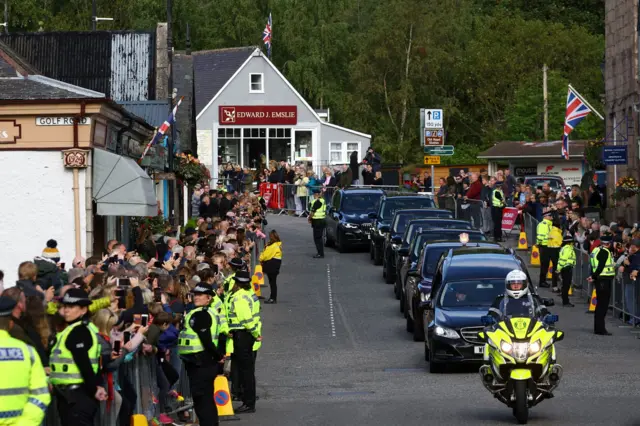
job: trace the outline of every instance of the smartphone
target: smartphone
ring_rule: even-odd
[[[142,327],[146,327],[148,324],[149,317],[148,314],[142,314],[141,317],[141,325]]]
[[[113,351],[116,352],[120,352],[122,343],[120,340],[115,340],[114,343]]]
[[[120,286],[130,286],[130,279],[128,278],[118,278],[117,281],[117,285]]]
[[[126,330],[123,334],[123,340],[124,344],[128,343],[131,339],[131,332],[127,331]]]
[[[161,302],[162,300],[162,290],[159,288],[155,288],[154,291],[154,302]]]
[[[61,264],[60,262],[60,267],[63,271],[65,268],[66,263],[62,262]]]
[[[180,275],[179,278],[179,282],[183,284],[186,283],[186,276],[182,275]]]
[[[187,299],[190,304],[192,301],[192,294],[190,293],[187,294]]]
[[[175,260],[179,259],[180,255],[180,253],[176,253],[174,254],[174,258]]]
[[[134,319],[133,323],[137,325],[141,325],[142,317],[140,314],[134,314]]]

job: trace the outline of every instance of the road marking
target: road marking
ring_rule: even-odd
[[[332,337],[336,337],[336,332],[334,312],[332,292],[331,281],[331,269],[329,264],[327,264],[327,284],[328,288],[329,306],[329,313],[331,325],[331,331]]]

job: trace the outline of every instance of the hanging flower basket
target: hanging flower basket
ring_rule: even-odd
[[[605,144],[603,140],[593,140],[588,142],[585,148],[584,155],[584,159],[589,165],[592,170],[596,170],[600,169],[604,167],[603,158],[602,160],[603,152],[603,148]]]
[[[159,207],[158,210],[157,215],[152,217],[131,217],[131,223],[139,233],[144,228],[150,229],[152,234],[165,234],[170,228],[171,230],[171,225],[164,218],[162,210]]]
[[[185,184],[190,188],[192,188],[197,184],[206,184],[210,179],[210,173],[207,167],[201,163],[197,158],[189,154],[180,153],[175,156],[176,161],[175,172],[177,180]]]
[[[612,195],[612,199],[616,201],[621,201],[626,200],[640,193],[640,187],[636,179],[632,177],[627,176],[619,178],[616,184],[616,189]]]

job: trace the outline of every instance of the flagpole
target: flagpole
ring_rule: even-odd
[[[593,113],[597,115],[600,119],[604,121],[604,117],[586,101],[579,93],[571,84],[569,84],[569,88],[575,93],[578,98],[588,106]]]

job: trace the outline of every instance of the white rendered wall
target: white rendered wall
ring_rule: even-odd
[[[68,270],[75,255],[73,180],[73,173],[71,169],[64,169],[61,151],[0,151],[0,269],[5,273],[4,284],[5,288],[14,286],[17,279],[17,270],[20,263],[41,255],[48,239],[56,239],[62,262],[66,262]],[[82,255],[86,254],[85,170],[81,169],[79,173],[81,233]]]

